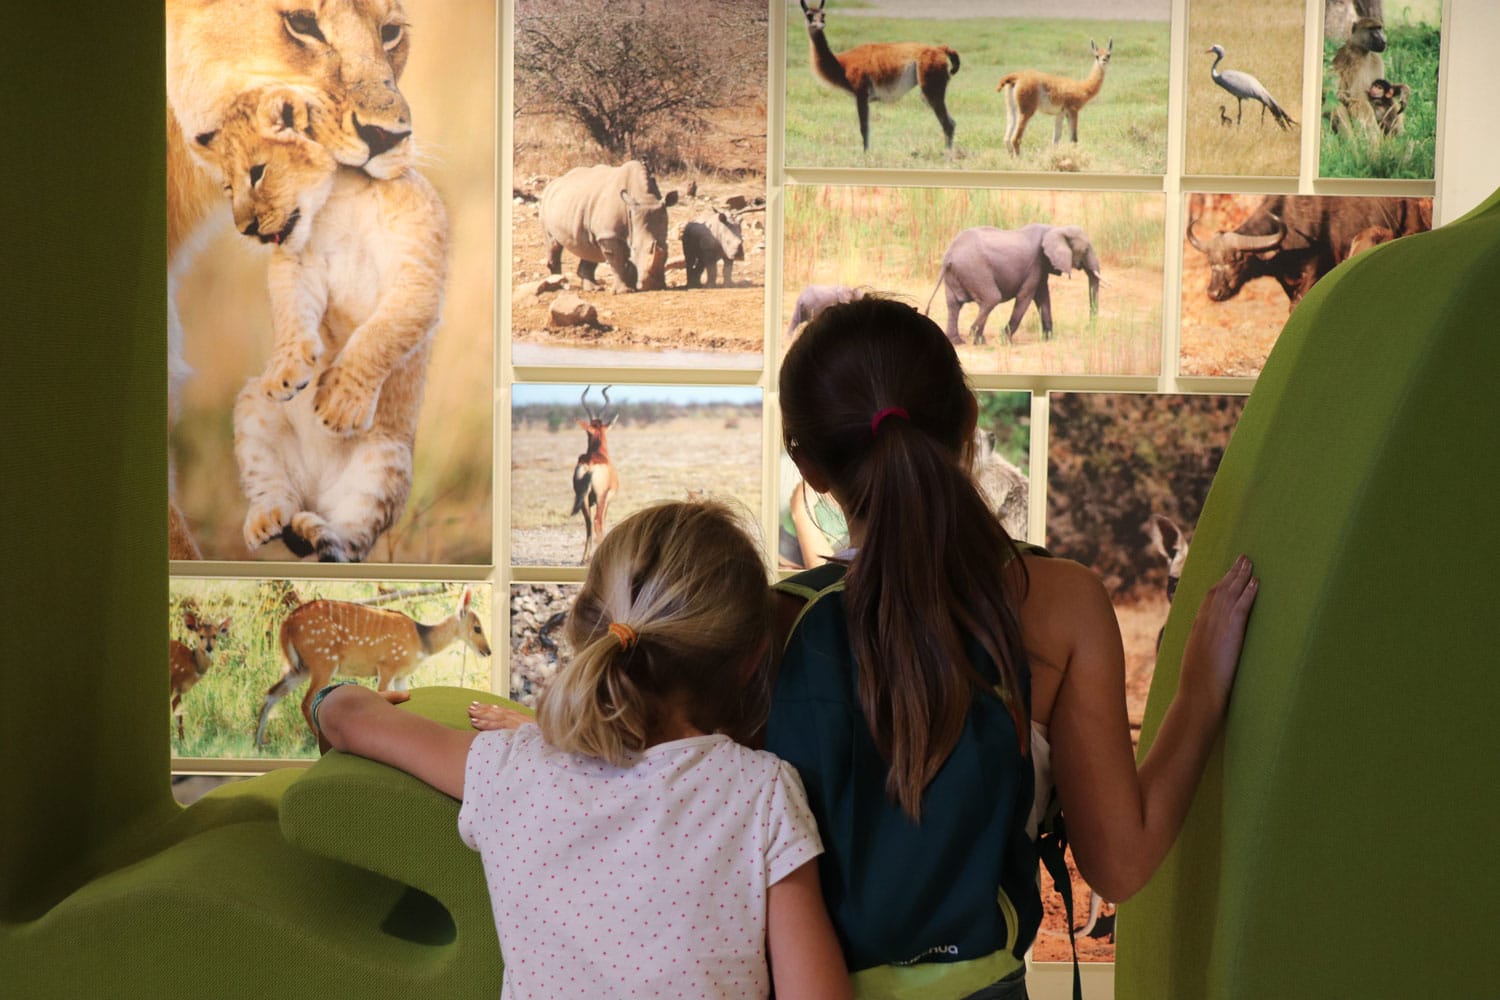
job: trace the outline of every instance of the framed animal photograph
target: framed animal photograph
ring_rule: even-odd
[[[447,685],[487,690],[491,687],[490,586],[484,583],[200,578],[173,577],[169,588],[170,725],[173,757],[197,759],[315,759],[319,752],[308,713],[312,696],[336,677],[386,689]]]
[[[765,325],[768,13],[765,5],[726,0],[700,0],[687,15],[678,0],[646,0],[624,5],[602,0],[515,0],[515,32],[512,359],[519,366],[569,366],[761,368]]]
[[[1130,393],[1050,392],[1045,545],[1055,556],[1072,559],[1094,569],[1108,589],[1125,646],[1127,713],[1134,742],[1138,737],[1154,667],[1157,645],[1208,489],[1243,407],[1243,396]],[[1113,961],[1113,903],[1092,892],[1073,868],[1072,875],[1077,922],[1085,928],[1077,936],[1080,957],[1090,961]],[[1032,955],[1038,961],[1066,961],[1070,956],[1066,924],[1055,894],[1043,888],[1048,911]]]
[[[1429,179],[1434,178],[1442,0],[1325,0],[1322,105],[1319,175],[1328,178],[1396,178]]]
[[[1304,115],[1302,104],[1306,0],[1263,0],[1249,7],[1238,0],[1190,0],[1188,11],[1185,117],[1185,171],[1191,175],[1256,176],[1295,176],[1299,173],[1301,137]]]
[[[1048,0],[958,0],[936,4],[919,0],[789,0],[786,4],[785,163],[788,168],[825,167],[1007,170],[1159,175],[1165,171],[1171,0]]]
[[[1258,376],[1290,313],[1314,283],[1346,259],[1381,243],[1432,228],[1431,198],[1221,194],[1195,193],[1187,195],[1183,258],[1179,374],[1197,376]]]
[[[784,302],[786,343],[822,306],[868,290],[901,298],[926,311],[953,339],[965,368],[972,373],[1155,375],[1160,369],[1163,287],[1164,195],[1144,193],[788,185],[785,196]]]
[[[518,584],[511,585],[510,626],[510,699],[534,708],[541,691],[572,654],[565,637],[565,619],[580,588],[578,584],[540,583]]]
[[[1031,416],[1031,393],[1023,391],[978,391],[979,415],[974,444],[974,474],[977,484],[1011,538],[1021,542],[1029,536],[1029,459]],[[833,496],[815,491],[802,479],[789,455],[783,450],[779,458],[777,567],[783,572],[794,572],[820,565],[849,546],[848,526],[843,512]]]
[[[511,415],[511,565],[578,566],[586,563],[599,539],[622,518],[655,502],[705,496],[733,499],[753,522],[760,516],[762,482],[762,393],[758,387],[720,386],[515,384]]]
[[[372,561],[417,564],[489,563],[491,551],[496,135],[496,7],[480,0],[338,0],[302,11],[259,0],[226,6],[168,0],[166,57],[169,344],[172,458],[171,557],[180,559]]]

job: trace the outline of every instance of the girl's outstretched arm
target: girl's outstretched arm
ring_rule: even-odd
[[[1137,770],[1131,749],[1125,706],[1124,657],[1118,624],[1105,589],[1092,572],[1061,560],[1038,560],[1056,564],[1032,579],[1041,587],[1028,596],[1022,620],[1039,619],[1043,641],[1065,666],[1049,719],[1054,775],[1075,858],[1086,881],[1105,898],[1118,902],[1135,893],[1150,878],[1177,836],[1225,714],[1248,619],[1258,586],[1248,559],[1242,557],[1208,593],[1198,611],[1183,656],[1179,686],[1148,755]]]
[[[768,947],[775,997],[779,1000],[814,998],[821,1000],[843,1000],[853,996],[843,956],[824,903],[815,858],[771,886],[768,892]]]
[[[334,748],[378,761],[405,771],[455,799],[462,799],[467,755],[476,733],[472,731],[457,731],[425,718],[397,709],[388,698],[365,687],[351,684],[337,687],[327,693],[315,712],[324,739]]]

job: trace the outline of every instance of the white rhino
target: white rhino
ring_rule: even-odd
[[[716,286],[720,260],[723,262],[723,279],[726,286],[732,285],[732,270],[734,262],[745,260],[742,228],[739,220],[724,212],[703,212],[684,227],[681,239],[686,269],[686,283],[689,288],[699,287],[706,271],[707,285]]]
[[[595,279],[597,263],[606,262],[627,289],[659,290],[663,289],[668,240],[667,209],[678,201],[674,190],[663,199],[653,177],[641,162],[632,160],[616,167],[605,164],[575,168],[547,185],[539,202],[539,217],[549,240],[549,266],[552,273],[560,274],[564,249],[579,257],[578,273],[586,290],[600,289]]]

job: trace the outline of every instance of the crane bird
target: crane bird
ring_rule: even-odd
[[[1236,70],[1220,71],[1218,67],[1225,54],[1224,48],[1216,43],[1204,52],[1217,55],[1210,72],[1214,82],[1238,99],[1236,125],[1242,123],[1243,101],[1248,98],[1262,103],[1262,123],[1267,109],[1271,111],[1276,122],[1282,129],[1297,124],[1274,99],[1263,85],[1254,77],[1247,73]]]

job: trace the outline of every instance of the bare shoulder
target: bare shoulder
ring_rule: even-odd
[[[1020,611],[1021,627],[1033,676],[1032,717],[1045,725],[1050,720],[1052,703],[1064,678],[1077,663],[1108,665],[1113,662],[1111,651],[1120,647],[1119,629],[1108,594],[1100,578],[1090,569],[1069,559],[1026,554],[1022,560],[1028,577]]]

